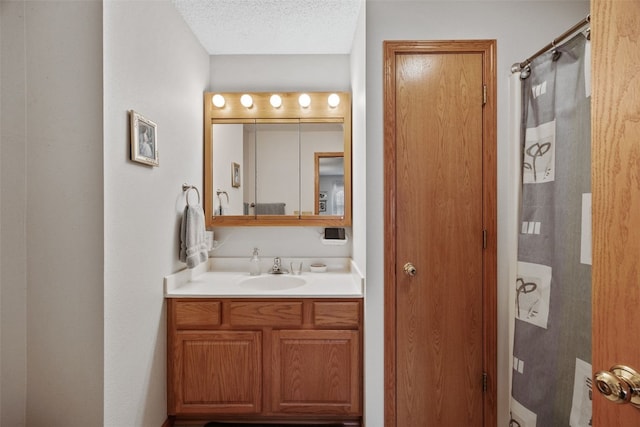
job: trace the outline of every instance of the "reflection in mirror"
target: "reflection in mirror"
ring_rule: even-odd
[[[316,197],[315,214],[322,215],[328,215],[343,216],[345,204],[344,179],[344,157],[342,152],[338,153],[316,153],[315,159],[316,163],[315,171],[316,169],[315,191]]]
[[[341,182],[342,192],[344,201],[344,159],[341,165],[330,171],[326,168],[330,162],[336,163],[335,158],[339,157],[343,159],[344,139],[343,123],[324,122],[326,123],[301,123],[300,127],[301,165],[301,215],[331,215],[344,216],[344,207],[340,213],[332,209],[326,210],[326,203],[320,203],[319,197],[321,196],[319,184],[322,180],[322,191],[326,193],[325,185],[328,181],[328,173],[333,173],[335,179]],[[323,160],[319,163],[319,154]],[[321,209],[325,204],[325,210]],[[323,174],[324,178],[320,179]]]
[[[213,143],[212,158],[216,166],[213,170],[213,180],[212,185],[215,192],[215,197],[213,201],[214,209],[214,216],[231,215],[245,215],[245,205],[247,200],[255,200],[255,123],[246,123],[228,124],[212,124],[212,137]]]
[[[329,215],[344,216],[344,162],[342,150],[344,146],[343,124],[330,122],[320,123],[300,123],[296,120],[289,123],[216,123],[212,125],[213,147],[213,186],[215,190],[214,215],[248,216],[265,215]]]
[[[344,157],[342,152],[338,153],[316,153],[317,172],[316,189],[315,194],[317,194],[315,211],[316,215],[333,215],[340,216],[344,215]]]
[[[298,178],[299,174],[299,124],[297,120],[293,123],[258,123],[256,127],[256,183],[255,202],[250,204],[249,213],[255,215],[297,215],[299,208],[300,187]]]

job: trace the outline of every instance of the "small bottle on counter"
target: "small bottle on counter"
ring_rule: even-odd
[[[257,276],[261,274],[260,267],[260,260],[258,256],[258,248],[254,248],[253,251],[253,255],[251,259],[250,258],[250,263],[249,272],[251,276]]]

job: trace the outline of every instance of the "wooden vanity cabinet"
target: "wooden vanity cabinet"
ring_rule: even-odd
[[[175,417],[185,416],[213,420],[218,416],[222,419],[257,421],[324,419],[334,421],[344,421],[357,426],[362,415],[362,299],[244,299],[168,298],[168,414]]]

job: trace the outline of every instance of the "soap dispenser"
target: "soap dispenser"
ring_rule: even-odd
[[[253,251],[253,255],[251,259],[250,260],[250,266],[249,271],[251,276],[256,276],[260,275],[261,271],[260,270],[260,260],[258,256],[258,248],[254,248]]]

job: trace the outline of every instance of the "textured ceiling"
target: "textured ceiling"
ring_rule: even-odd
[[[209,54],[346,54],[350,53],[358,17],[363,0],[171,0]]]

